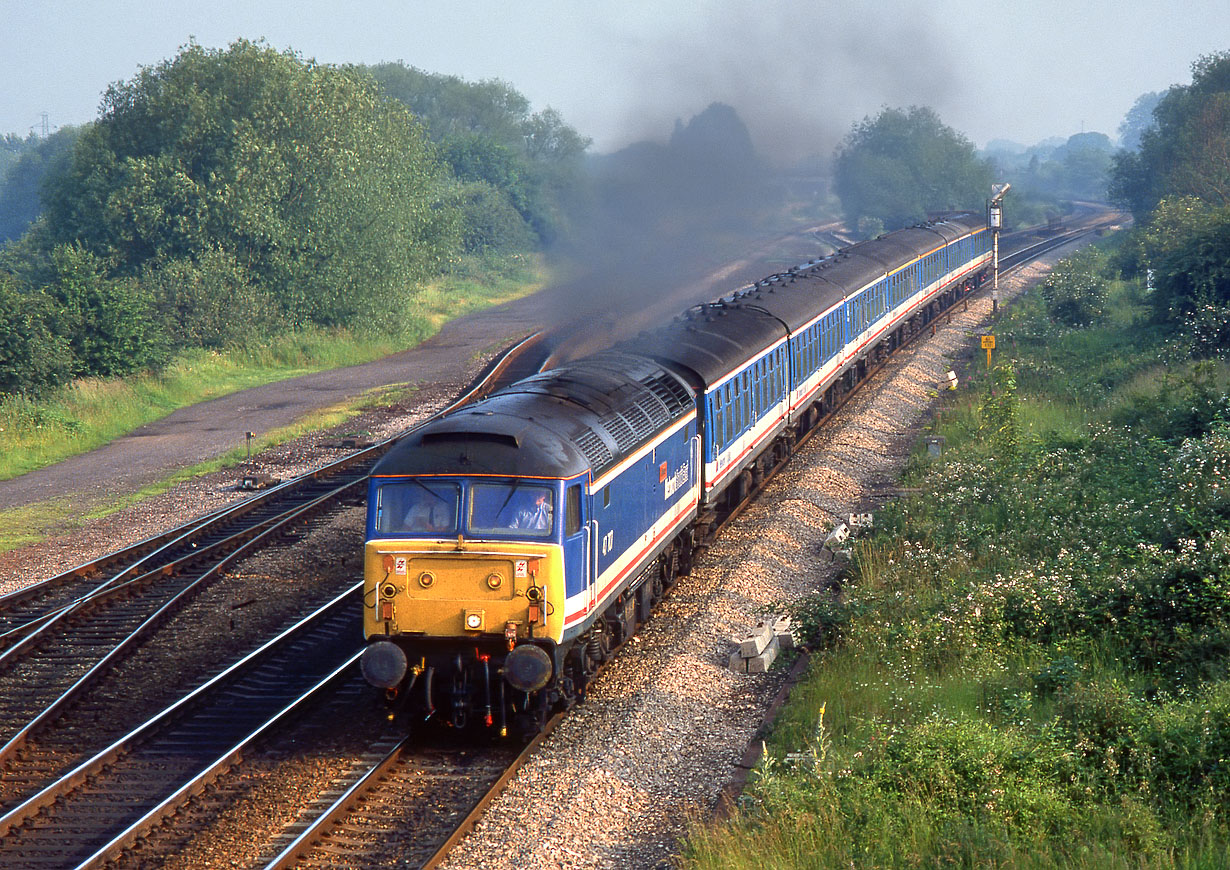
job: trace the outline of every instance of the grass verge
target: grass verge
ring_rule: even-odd
[[[234,449],[219,457],[179,470],[163,479],[133,492],[112,496],[85,507],[66,498],[53,499],[0,512],[0,553],[44,540],[52,533],[75,530],[88,520],[103,518],[150,497],[159,495],[187,480],[242,465],[247,459],[247,446]],[[340,426],[364,411],[403,400],[414,392],[412,388],[394,386],[375,389],[354,401],[321,409],[287,426],[267,432],[252,440],[253,455],[265,449],[295,440],[307,434]]]
[[[251,387],[323,370],[363,363],[412,347],[439,331],[443,323],[470,312],[531,294],[542,287],[546,269],[538,258],[515,258],[497,263],[472,261],[415,294],[398,336],[368,335],[348,330],[315,330],[279,336],[257,346],[215,351],[196,350],[182,354],[160,371],[126,378],[79,380],[38,401],[19,396],[0,397],[0,480],[6,480],[97,447],[177,409]]]

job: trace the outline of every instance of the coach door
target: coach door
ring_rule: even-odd
[[[591,530],[587,520],[587,508],[581,480],[567,484],[565,491],[564,535],[564,551],[566,586],[566,594],[569,600],[585,591],[592,600],[594,548],[591,539]]]

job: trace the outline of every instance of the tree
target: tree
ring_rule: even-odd
[[[21,137],[15,134],[10,133],[0,136],[0,183],[2,183],[9,170],[20,158],[24,153],[36,147],[39,140],[33,133],[26,137]]]
[[[454,76],[429,73],[398,63],[387,63],[365,68],[377,79],[384,94],[406,105],[423,124],[456,175],[466,181],[482,181],[503,192],[541,242],[552,242],[567,225],[566,203],[582,182],[581,161],[590,141],[571,128],[553,108],[531,113],[529,101],[508,83],[498,80],[468,82]],[[482,198],[490,200],[489,190]]]
[[[375,83],[358,69],[329,67],[241,39],[224,50],[207,50],[191,42],[172,58],[106,90],[101,118],[82,134],[69,169],[47,186],[47,239],[52,246],[75,246],[95,257],[111,278],[137,278],[173,263],[198,262],[210,252],[224,252],[296,324],[336,325],[388,319],[395,299],[418,280],[437,271],[460,246],[459,211],[449,202],[451,178],[437,161],[421,127],[404,107],[381,98]]]
[[[1145,131],[1155,127],[1154,111],[1162,98],[1162,92],[1148,92],[1139,96],[1120,124],[1118,130],[1121,147],[1129,151],[1138,151],[1141,144],[1141,139]]]
[[[1230,51],[1201,57],[1193,65],[1193,80],[1189,86],[1172,86],[1157,104],[1153,112],[1155,125],[1141,131],[1139,152],[1124,151],[1115,157],[1111,173],[1111,198],[1131,209],[1137,220],[1143,222],[1162,198],[1173,196],[1194,196],[1217,208],[1230,204]]]
[[[878,116],[858,122],[836,150],[834,190],[841,200],[848,224],[855,225],[864,218],[877,218],[890,231],[925,219],[928,212],[961,208],[982,208],[991,184],[991,164],[978,158],[970,140],[943,124],[934,110],[922,106],[904,109],[885,108]]]
[[[0,171],[0,242],[15,239],[25,232],[42,211],[41,189],[45,179],[62,172],[67,165],[72,149],[80,133],[80,128],[64,127],[44,139],[32,139],[16,158],[6,173]]]

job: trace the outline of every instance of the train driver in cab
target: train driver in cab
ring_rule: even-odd
[[[412,503],[405,515],[403,526],[406,531],[440,533],[449,532],[453,526],[453,508],[449,503],[425,489]]]
[[[512,525],[513,529],[535,530],[539,531],[550,530],[552,526],[552,505],[548,490],[536,488],[532,490],[532,500],[528,500],[518,509]]]

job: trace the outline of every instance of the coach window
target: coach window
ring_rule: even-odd
[[[604,508],[609,507],[610,503],[610,486],[608,485],[603,487],[602,494],[602,502]]]
[[[731,401],[731,381],[727,381],[722,387],[722,395],[726,404],[726,440],[721,443],[729,445],[734,437],[734,406]]]
[[[713,435],[712,440],[715,451],[723,442],[722,440],[724,427],[725,413],[720,393],[716,393],[712,395],[713,417]]]
[[[736,385],[738,396],[737,402],[739,410],[739,423],[738,428],[740,432],[745,429],[751,414],[751,400],[750,393],[748,389],[749,375],[745,369],[740,375]]]
[[[581,511],[580,484],[569,487],[566,493],[565,533],[568,537],[580,531],[581,525]]]

